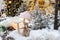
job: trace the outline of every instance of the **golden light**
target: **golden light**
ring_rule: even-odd
[[[10,6],[7,7],[10,8]]]
[[[13,2],[9,1],[9,5],[10,4]]]
[[[45,4],[44,2],[44,7],[49,7],[50,5],[50,1],[48,0],[44,0]]]

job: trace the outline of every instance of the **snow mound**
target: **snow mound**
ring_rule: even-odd
[[[5,20],[0,22],[0,26],[2,26],[9,27],[12,21],[17,22],[21,22],[20,17],[16,16],[17,17],[10,17]]]
[[[14,38],[16,40],[60,40],[60,35],[58,31],[55,30],[51,30],[43,29],[41,30],[32,30],[30,31],[30,35],[27,37],[23,36],[20,34],[18,34],[17,30],[11,32],[7,37],[10,36]]]
[[[2,40],[1,36],[0,39],[1,40]]]
[[[9,25],[11,21],[10,17],[9,19],[3,20],[5,21],[0,22],[0,26],[7,26],[5,27],[9,26]]]

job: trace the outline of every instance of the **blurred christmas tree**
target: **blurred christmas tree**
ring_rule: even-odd
[[[17,13],[18,9],[21,4],[21,0],[5,0],[6,5],[7,9],[7,15],[10,16],[15,16]]]

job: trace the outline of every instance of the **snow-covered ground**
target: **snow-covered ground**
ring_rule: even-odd
[[[0,39],[1,40],[2,40],[1,36]]]
[[[31,30],[29,35],[30,36],[26,37],[18,33],[17,30],[15,30],[9,33],[9,35],[7,37],[11,36],[12,37],[16,40],[60,40],[60,31],[48,29],[43,29],[41,30]],[[8,17],[7,19],[1,22],[0,21],[0,26],[3,25],[7,27],[11,25],[10,24],[12,21],[13,19],[15,22],[19,22],[17,21],[20,20],[20,18],[18,17]],[[19,20],[17,20],[17,19],[18,19]],[[0,39],[1,39],[1,38],[0,37]]]
[[[8,26],[9,26],[10,21],[11,23],[11,18],[9,18],[0,22],[0,26],[4,26],[3,25],[7,27]]]
[[[14,38],[16,40],[60,40],[60,33],[58,31],[54,30],[43,29],[41,30],[32,30],[30,31],[30,35],[27,37],[23,36],[16,31],[18,30],[13,31],[10,33],[9,34],[7,37],[9,37],[9,36]]]

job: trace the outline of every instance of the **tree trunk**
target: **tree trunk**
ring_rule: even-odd
[[[54,0],[56,1],[55,6],[55,18],[54,25],[54,29],[56,29],[57,31],[58,27],[58,18],[57,20],[58,16],[58,1],[60,0]]]

